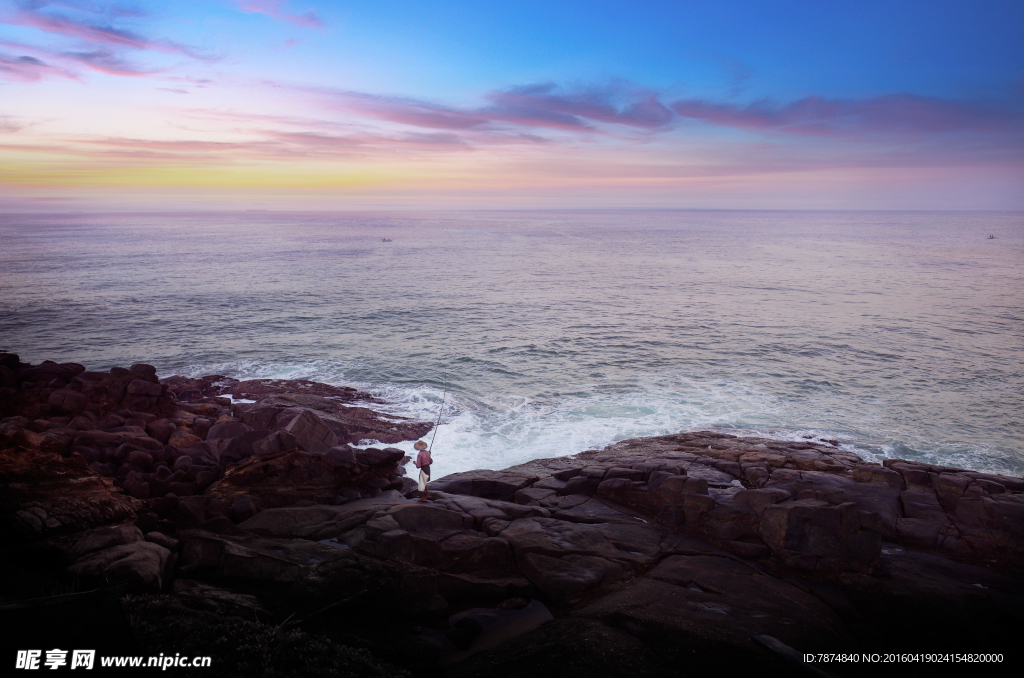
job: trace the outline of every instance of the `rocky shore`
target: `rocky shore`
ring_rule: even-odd
[[[100,654],[209,654],[213,664],[193,675],[301,675],[506,677],[542,674],[566,676],[693,676],[751,669],[767,675],[965,675],[962,664],[805,663],[805,653],[997,653],[1012,667],[1024,624],[1024,479],[900,460],[872,464],[829,443],[780,441],[701,432],[628,440],[605,448],[505,469],[467,471],[436,480],[428,501],[419,501],[403,451],[385,446],[425,436],[433,425],[379,414],[370,395],[313,382],[172,377],[161,381],[147,364],[92,373],[77,363],[26,365],[15,354],[0,354],[0,527],[4,544],[0,603],[6,662],[20,649],[97,648]],[[352,448],[363,440],[378,440],[382,447]]]

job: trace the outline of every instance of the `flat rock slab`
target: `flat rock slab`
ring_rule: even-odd
[[[430,486],[431,490],[471,496],[509,501],[513,501],[517,491],[530,486],[539,479],[538,475],[481,469],[448,475],[432,482]]]
[[[388,510],[408,503],[407,499],[386,499],[368,498],[337,506],[315,505],[317,506],[266,509],[238,525],[243,529],[263,536],[297,538],[319,540],[333,538],[365,522],[375,512]]]
[[[751,634],[767,633],[802,651],[839,651],[853,646],[838,616],[817,598],[793,586],[733,559],[711,556],[671,556],[623,590],[612,593],[573,613],[577,616],[604,620],[629,619],[641,629],[671,628],[681,636],[740,646],[747,645]]]
[[[583,503],[567,509],[556,510],[552,517],[561,520],[578,523],[606,523],[629,522],[633,521],[632,516],[611,506],[600,499],[592,498]]]

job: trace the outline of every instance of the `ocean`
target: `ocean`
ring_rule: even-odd
[[[220,374],[244,378],[303,378],[364,389],[388,401],[389,414],[435,420],[445,398],[434,445],[435,476],[476,468],[501,468],[535,458],[570,454],[633,437],[702,429],[786,439],[832,439],[870,460],[897,457],[1021,476],[1024,462],[1024,212],[481,211],[469,212],[90,214],[0,214],[0,348],[16,352],[26,361],[75,361],[95,370],[141,362],[154,364],[160,376]]]

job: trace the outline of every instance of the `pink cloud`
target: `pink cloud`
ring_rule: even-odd
[[[300,15],[289,13],[283,10],[285,3],[281,0],[234,0],[235,4],[243,11],[260,14],[298,26],[313,28],[326,28],[325,24],[316,12],[312,10]]]
[[[183,54],[196,59],[209,60],[209,56],[200,54],[191,48],[166,40],[151,39],[134,32],[114,27],[54,14],[44,14],[41,10],[46,7],[46,3],[23,3],[15,14],[7,19],[8,23],[33,27],[46,32],[85,40],[92,43],[112,48],[125,48]]]
[[[62,56],[84,65],[93,70],[107,74],[126,77],[141,77],[154,74],[160,71],[154,69],[144,70],[127,62],[110,50],[98,49],[90,52],[64,52]]]
[[[0,78],[25,82],[36,82],[47,76],[56,76],[74,79],[76,75],[66,70],[49,64],[38,58],[26,55],[14,56],[0,53]]]

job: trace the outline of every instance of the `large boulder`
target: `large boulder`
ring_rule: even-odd
[[[71,573],[91,581],[127,584],[131,590],[140,592],[159,593],[169,579],[168,565],[171,557],[170,551],[160,545],[146,541],[135,541],[91,553],[75,561],[68,569]]]
[[[329,449],[338,445],[339,441],[337,437],[324,421],[311,410],[304,410],[292,420],[284,429],[295,437],[298,446],[305,451],[320,454],[326,453]]]

